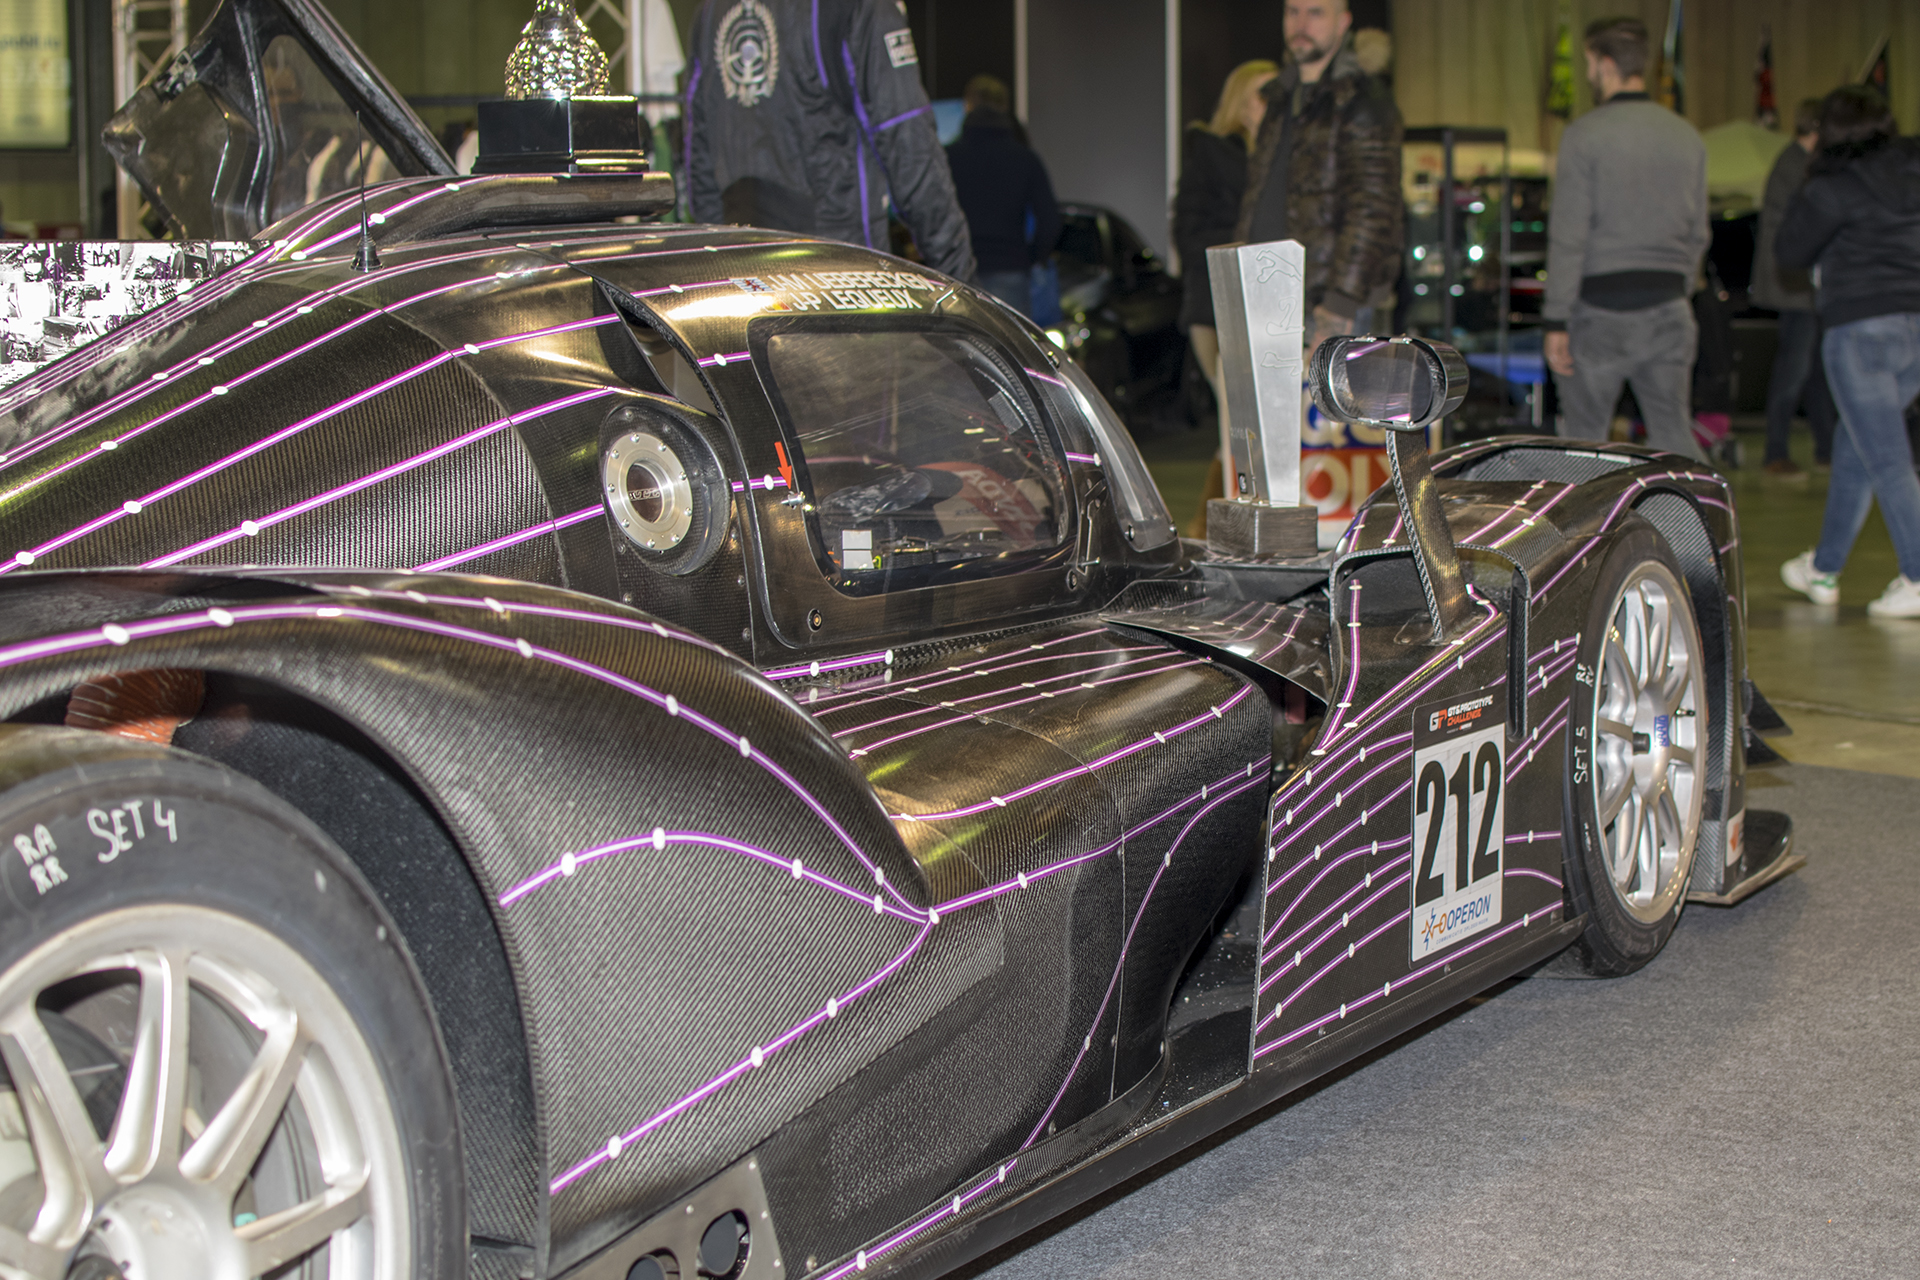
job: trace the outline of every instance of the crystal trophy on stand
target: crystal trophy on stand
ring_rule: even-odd
[[[537,0],[536,9],[506,65],[506,98],[479,104],[480,149],[475,173],[539,173],[572,175],[646,172],[647,167],[638,102],[633,96],[608,96],[609,62],[575,9],[573,0]]]
[[[538,0],[536,10],[506,64],[506,92],[509,99],[567,99],[578,96],[606,96],[609,86],[609,61],[575,10],[574,0]]]

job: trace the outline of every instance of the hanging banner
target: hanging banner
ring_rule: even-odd
[[[71,69],[67,0],[0,0],[0,148],[63,149],[71,143]]]

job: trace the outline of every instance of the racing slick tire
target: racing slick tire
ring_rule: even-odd
[[[1597,576],[1581,636],[1569,719],[1566,788],[1566,870],[1572,909],[1586,918],[1585,931],[1556,968],[1602,977],[1628,974],[1649,962],[1664,946],[1682,910],[1699,835],[1711,733],[1703,644],[1685,578],[1666,542],[1653,526],[1634,517],[1613,543]]]
[[[393,1280],[466,1274],[465,1197],[456,1107],[445,1055],[422,985],[394,926],[346,856],[306,818],[251,781],[180,752],[75,730],[0,725],[0,818],[0,1275],[52,1280],[73,1276],[227,1280],[263,1275]]]

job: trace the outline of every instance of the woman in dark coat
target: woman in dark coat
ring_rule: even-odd
[[[1838,577],[1874,503],[1878,502],[1902,571],[1867,609],[1875,617],[1920,618],[1920,486],[1902,411],[1920,392],[1920,142],[1900,137],[1886,102],[1872,89],[1850,85],[1827,96],[1822,109],[1818,156],[1781,222],[1774,245],[1778,266],[1790,269],[1814,268],[1824,364],[1841,417],[1819,546],[1782,566],[1783,581],[1820,605],[1838,603]]]
[[[1250,61],[1236,68],[1227,79],[1212,121],[1191,123],[1185,134],[1180,178],[1175,199],[1173,236],[1182,264],[1185,291],[1180,323],[1188,332],[1194,354],[1213,389],[1218,409],[1222,447],[1211,468],[1199,513],[1188,527],[1189,536],[1204,537],[1206,500],[1223,495],[1223,464],[1228,427],[1226,400],[1219,378],[1219,353],[1206,249],[1233,241],[1246,184],[1249,152],[1266,110],[1261,89],[1278,74],[1279,67],[1271,61]]]

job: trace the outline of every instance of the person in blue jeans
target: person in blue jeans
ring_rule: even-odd
[[[1847,86],[1827,95],[1821,113],[1819,153],[1781,223],[1774,246],[1780,268],[1816,268],[1816,307],[1825,330],[1822,349],[1829,384],[1841,417],[1819,546],[1781,566],[1785,584],[1823,606],[1838,603],[1838,578],[1875,499],[1890,533],[1901,573],[1867,609],[1878,617],[1920,618],[1920,484],[1904,419],[1904,408],[1920,391],[1920,141],[1901,138],[1885,99],[1869,86]]]

